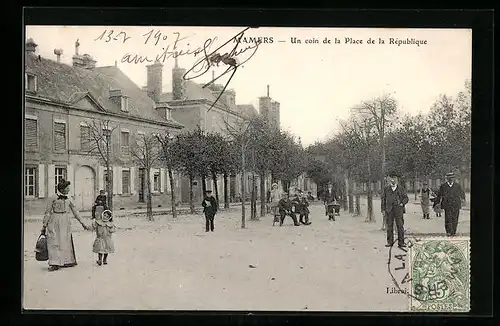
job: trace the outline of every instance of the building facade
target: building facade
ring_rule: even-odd
[[[132,157],[131,152],[140,136],[154,132],[161,133],[168,132],[175,136],[184,126],[173,119],[170,108],[165,105],[158,105],[138,86],[116,66],[96,67],[96,62],[89,54],[80,55],[78,41],[75,45],[75,52],[72,65],[60,63],[59,56],[62,51],[53,51],[57,56],[56,60],[44,58],[36,54],[36,45],[31,39],[26,43],[25,60],[25,76],[24,203],[24,212],[26,216],[42,214],[50,198],[56,197],[56,185],[61,178],[68,180],[72,183],[71,194],[79,210],[90,210],[100,189],[105,189],[105,183],[109,181],[101,155],[95,151],[90,151],[94,143],[90,131],[102,127],[102,133],[110,142],[110,153],[114,209],[135,208],[143,202],[147,177],[151,180],[154,204],[168,205],[170,188],[167,174],[159,162],[152,170],[150,176],[146,175],[142,166]]]

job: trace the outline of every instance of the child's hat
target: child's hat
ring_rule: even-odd
[[[104,210],[101,215],[102,219],[103,222],[107,222],[111,219],[113,214],[112,213],[110,210]],[[109,214],[106,214],[107,213]]]

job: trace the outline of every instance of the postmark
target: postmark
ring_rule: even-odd
[[[409,247],[408,256],[409,281],[408,282],[410,311],[425,312],[470,312],[470,238],[466,237],[448,238],[434,237],[422,238]]]

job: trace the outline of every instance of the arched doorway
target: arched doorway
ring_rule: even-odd
[[[95,174],[92,168],[88,166],[82,166],[77,169],[75,177],[75,183],[74,187],[75,191],[75,203],[78,210],[90,210],[93,204],[95,196]]]

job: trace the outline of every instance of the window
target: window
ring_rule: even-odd
[[[122,130],[121,133],[121,149],[122,153],[128,153],[129,149],[129,131]]]
[[[25,170],[25,196],[28,197],[35,197],[36,191],[36,168],[34,167],[26,167]]]
[[[153,179],[153,191],[155,192],[159,192],[160,190],[160,173],[158,172],[154,172]]]
[[[122,194],[130,194],[130,170],[126,169],[128,170],[122,170]]]
[[[26,90],[34,92],[38,91],[37,90],[37,79],[35,75],[31,74],[25,74],[25,86]]]
[[[66,126],[65,122],[60,121],[56,121],[54,124],[54,150],[57,151],[62,151],[66,150]]]
[[[57,194],[57,186],[61,180],[62,179],[67,180],[66,173],[66,168],[64,167],[56,167],[55,170],[55,190],[54,190]]]
[[[171,120],[171,109],[166,108],[165,112],[166,114],[165,119],[167,120]]]
[[[121,111],[126,112],[128,112],[129,111],[128,106],[128,97],[124,96],[122,96],[121,99]]]
[[[80,136],[81,150],[87,151],[90,150],[91,146],[89,145],[91,144],[90,137],[90,127],[85,125],[81,125],[80,128]]]
[[[28,150],[37,150],[38,148],[38,134],[37,125],[38,125],[36,117],[25,117],[25,148]]]

